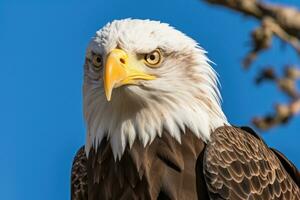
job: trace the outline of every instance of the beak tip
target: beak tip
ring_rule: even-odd
[[[111,100],[111,94],[106,94],[106,99],[109,103]]]
[[[111,101],[112,91],[113,86],[107,86],[107,84],[105,84],[106,82],[104,84],[104,88],[106,99],[109,103],[110,99]]]

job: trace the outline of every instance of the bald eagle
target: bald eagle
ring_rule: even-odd
[[[98,31],[88,46],[85,59],[83,92],[84,114],[87,126],[86,143],[79,150],[74,158],[71,176],[71,200],[96,200],[121,199],[125,200],[152,199],[192,200],[199,199],[233,199],[237,200],[252,199],[300,199],[299,182],[299,172],[295,166],[279,152],[268,147],[260,137],[249,128],[244,127],[240,128],[230,125],[221,109],[217,75],[211,66],[205,51],[194,40],[165,23],[149,20],[125,19],[111,22]]]

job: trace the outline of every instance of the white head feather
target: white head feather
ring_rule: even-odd
[[[90,43],[87,51],[85,68],[83,92],[84,100],[84,113],[87,125],[86,149],[87,155],[92,147],[97,148],[103,138],[109,139],[115,159],[121,157],[127,144],[130,148],[136,138],[146,145],[150,143],[165,130],[179,142],[186,128],[191,130],[196,136],[207,142],[210,138],[210,133],[218,127],[228,123],[220,105],[220,96],[218,88],[218,79],[205,54],[206,52],[192,39],[167,24],[156,21],[132,19],[115,20],[98,31]],[[98,54],[105,58],[110,51],[117,47],[131,54],[139,54],[148,53],[158,48],[164,52],[164,60],[160,68],[145,68],[146,73],[157,75],[158,79],[142,81],[139,86],[131,85],[114,89],[110,103],[106,100],[102,77],[102,71],[94,71],[89,60],[93,54]]]

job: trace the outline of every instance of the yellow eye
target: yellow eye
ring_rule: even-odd
[[[160,64],[162,59],[161,53],[158,49],[156,50],[155,50],[150,53],[145,55],[145,58],[144,58],[147,64],[151,67],[156,67]]]
[[[102,65],[102,57],[99,55],[94,55],[92,61],[95,69],[98,70],[99,70]]]

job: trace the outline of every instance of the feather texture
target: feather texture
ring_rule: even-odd
[[[112,150],[107,139],[103,140],[97,151],[93,148],[87,160],[82,147],[75,157],[72,170],[72,200],[127,199],[149,199],[190,200],[197,199],[202,200],[229,199],[236,200],[255,199],[269,200],[278,199],[295,200],[299,199],[299,170],[279,152],[273,149],[268,148],[258,135],[249,128],[239,128],[224,126],[217,129],[212,135],[212,141],[207,145],[188,130],[182,137],[181,145],[167,132],[163,132],[162,137],[156,137],[153,142],[145,147],[139,140],[135,141],[131,149],[127,147],[120,161],[114,161]]]
[[[78,177],[86,174],[78,173],[77,167],[73,167],[72,177],[75,177],[72,188],[72,200],[105,200],[109,199],[116,200],[122,199],[127,200],[143,199],[152,200],[158,199],[187,200],[194,200],[198,199],[196,189],[196,172],[195,168],[198,155],[204,150],[205,143],[188,130],[182,137],[182,144],[178,143],[169,133],[163,132],[162,137],[156,137],[153,142],[145,147],[139,140],[135,141],[131,149],[127,147],[120,161],[115,161],[113,157],[113,153],[108,140],[104,139],[99,146],[96,153],[95,149],[92,149],[83,169],[87,169],[87,179],[82,179],[86,181],[84,185],[88,184],[88,189],[84,187],[85,191],[83,192],[77,183]],[[79,160],[74,162],[75,166],[80,161],[79,156],[86,156],[81,154],[74,158]],[[78,196],[88,193],[88,197],[80,198]]]
[[[72,165],[71,178],[71,199],[74,200],[87,200],[88,198],[88,185],[87,178],[88,180],[87,173],[87,160],[85,152],[84,147],[81,147],[76,154]]]
[[[231,199],[240,200],[251,199],[255,200],[259,199],[266,200],[280,199],[293,200],[300,199],[300,192],[295,180],[299,179],[299,173],[294,172],[290,174],[285,168],[274,152],[258,137],[241,129],[229,126],[225,126],[217,129],[211,136],[211,142],[207,145],[204,157],[203,165],[204,167],[204,175],[209,193],[210,199]],[[297,170],[287,161],[286,164],[291,169]],[[298,176],[294,178],[290,176]]]

